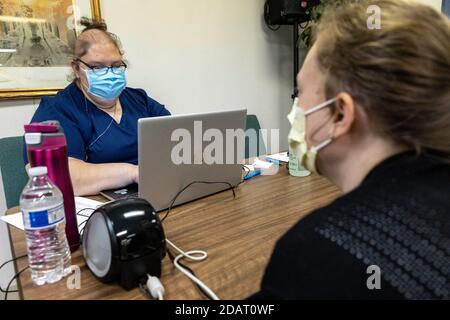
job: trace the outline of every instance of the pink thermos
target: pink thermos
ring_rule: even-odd
[[[66,235],[71,251],[75,251],[79,246],[80,238],[77,225],[76,212],[73,188],[69,171],[67,144],[65,135],[58,121],[47,121],[40,123],[33,123],[25,126],[25,140],[30,167],[46,166],[48,170],[48,177],[61,191],[63,195],[66,221]]]

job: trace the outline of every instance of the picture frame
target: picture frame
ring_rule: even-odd
[[[70,63],[73,52],[73,46],[77,36],[81,32],[82,28],[79,23],[81,17],[87,17],[98,21],[102,20],[100,0],[0,0],[0,100],[34,98],[54,95],[69,84],[69,76],[71,72]]]

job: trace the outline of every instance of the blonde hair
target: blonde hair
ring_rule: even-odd
[[[399,0],[372,0],[353,3],[337,8],[327,8],[315,30],[319,68],[326,73],[325,93],[329,99],[341,92],[348,92],[367,113],[375,131],[397,143],[408,146],[419,153],[428,152],[450,162],[450,22],[447,17],[428,6],[409,1]],[[369,14],[367,10],[370,5],[377,5],[381,10],[381,29],[368,29]]]

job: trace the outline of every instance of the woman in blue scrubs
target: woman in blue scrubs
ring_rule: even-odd
[[[70,174],[76,195],[92,195],[104,190],[115,188],[138,182],[137,135],[137,125],[140,118],[164,116],[170,115],[169,111],[162,105],[148,96],[144,90],[126,87],[125,71],[127,67],[117,37],[108,32],[105,23],[84,23],[86,28],[77,39],[75,47],[75,57],[72,63],[75,81],[54,97],[43,98],[31,122],[40,122],[48,120],[58,120],[64,130],[68,145]]]

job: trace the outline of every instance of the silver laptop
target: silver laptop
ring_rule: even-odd
[[[216,184],[193,184],[178,196],[174,206],[207,196],[233,187],[239,184],[242,178],[242,166],[245,149],[245,136],[241,134],[245,131],[247,110],[240,110],[199,114],[169,116],[140,119],[138,123],[138,143],[139,177],[138,194],[136,185],[114,190],[110,190],[102,192],[108,199],[115,200],[128,197],[138,196],[149,201],[157,212],[167,209],[171,204],[175,196],[184,188],[194,182],[220,182]]]

